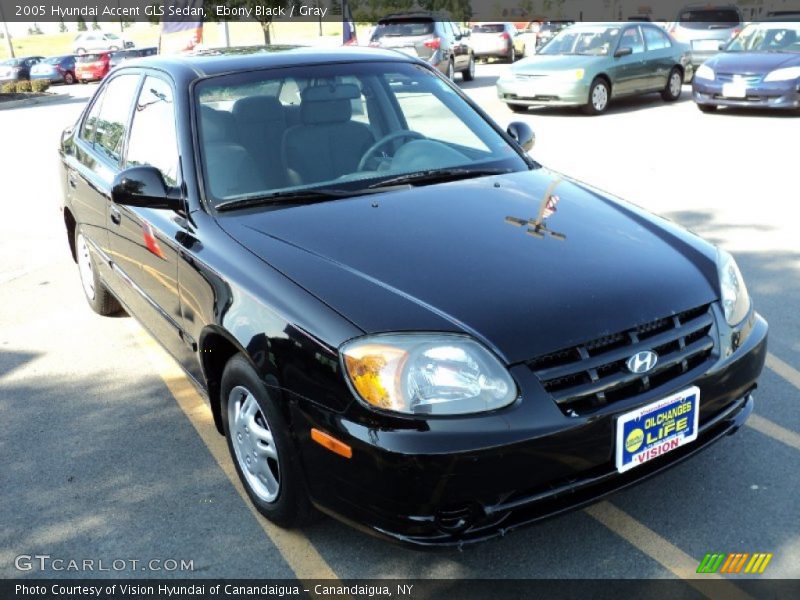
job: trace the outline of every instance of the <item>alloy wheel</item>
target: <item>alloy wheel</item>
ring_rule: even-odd
[[[592,105],[596,112],[601,112],[605,109],[608,102],[608,91],[605,85],[599,84],[592,89]]]
[[[228,398],[228,419],[232,444],[238,465],[253,494],[265,502],[272,503],[277,499],[280,491],[280,463],[278,451],[269,424],[254,395],[244,386],[236,386],[231,391]]]
[[[76,250],[78,261],[80,278],[86,296],[90,301],[94,300],[96,292],[92,262],[90,251],[87,243],[83,235],[79,234],[77,238]]]
[[[672,96],[677,98],[680,95],[682,86],[682,79],[680,73],[674,70],[670,78],[669,86],[669,90]]]

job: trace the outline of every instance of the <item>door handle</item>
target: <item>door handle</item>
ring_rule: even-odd
[[[110,220],[117,225],[121,225],[121,214],[115,205],[111,205],[109,209]]]
[[[72,188],[76,188],[77,186],[77,176],[74,171],[70,170],[68,173],[68,183]]]

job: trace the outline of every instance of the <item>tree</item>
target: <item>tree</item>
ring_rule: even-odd
[[[64,33],[68,31],[68,29],[62,17],[59,21],[59,32]]]
[[[100,30],[100,27],[96,16],[95,16],[92,23],[92,29],[95,30]]]
[[[77,29],[79,32],[83,32],[87,31],[87,27],[86,23],[84,19],[80,14],[77,19]]]

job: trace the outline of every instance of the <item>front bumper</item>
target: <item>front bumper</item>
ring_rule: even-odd
[[[518,78],[501,79],[497,81],[496,88],[498,97],[502,102],[530,106],[581,106],[588,103],[589,85],[586,81],[586,77],[580,81],[559,81],[554,78],[543,76],[526,79]]]
[[[754,313],[740,329],[720,334],[722,352],[715,360],[639,397],[606,406],[603,410],[586,417],[566,417],[549,397],[532,397],[497,413],[458,419],[431,419],[424,421],[368,417],[331,413],[316,405],[297,403],[293,408],[292,419],[302,455],[312,500],[322,511],[380,537],[416,547],[459,547],[500,535],[524,525],[592,503],[603,496],[632,485],[678,463],[738,429],[753,409],[752,393],[766,357],[767,323]],[[695,384],[701,391],[698,439],[630,471],[617,473],[614,463],[616,418],[621,414]],[[324,430],[353,447],[353,458],[346,460],[309,441],[307,432],[313,426]],[[535,386],[535,378],[525,364],[511,368],[524,395]],[[743,336],[744,329],[750,331],[742,345],[729,354],[724,345]]]
[[[723,82],[716,81],[700,80],[695,78],[692,88],[695,103],[706,105],[738,107],[761,108],[790,109],[800,108],[800,84],[797,80],[784,82],[760,83],[755,87],[748,88],[744,98],[724,96]]]

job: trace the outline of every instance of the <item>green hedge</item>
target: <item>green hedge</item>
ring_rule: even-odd
[[[16,91],[16,82],[11,81],[3,84],[1,89],[2,93],[15,93]]]
[[[27,80],[22,80],[17,82],[16,87],[16,92],[19,93],[32,92],[31,82]]]

